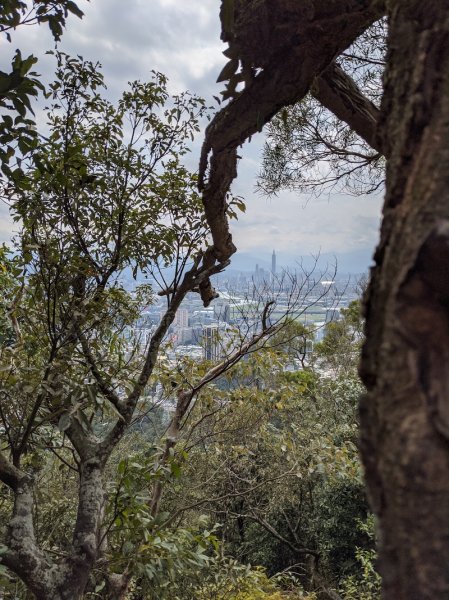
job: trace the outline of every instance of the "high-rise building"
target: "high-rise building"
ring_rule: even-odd
[[[220,337],[218,325],[208,325],[203,328],[202,334],[204,359],[209,360],[219,360],[221,352],[220,343]]]
[[[276,274],[276,257],[275,250],[273,250],[272,257],[272,259],[271,272],[273,276]]]
[[[180,344],[185,344],[188,342],[192,342],[193,340],[193,329],[190,327],[183,327],[178,330],[178,340]]]
[[[188,326],[189,314],[187,309],[181,308],[177,311],[174,321],[174,325],[180,328],[187,328]]]
[[[230,301],[228,295],[220,292],[220,296],[214,302],[214,317],[216,321],[223,322],[229,322],[230,316]]]

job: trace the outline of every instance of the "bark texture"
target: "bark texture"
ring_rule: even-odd
[[[449,597],[449,47],[449,2],[445,0],[389,0],[390,21],[389,48],[382,113],[383,148],[387,156],[387,187],[381,235],[366,301],[366,340],[360,373],[369,391],[361,405],[362,451],[370,499],[380,523],[380,568],[383,579],[383,592],[385,600],[443,600]]]

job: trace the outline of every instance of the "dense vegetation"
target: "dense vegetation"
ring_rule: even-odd
[[[376,571],[375,524],[365,497],[358,454],[358,413],[361,419],[361,446],[371,504],[381,529],[380,564],[385,599],[446,598],[449,487],[447,444],[447,364],[448,360],[447,207],[449,28],[448,7],[438,1],[316,0],[307,1],[222,0],[222,35],[229,60],[218,79],[227,82],[223,97],[231,101],[214,116],[206,132],[198,177],[186,169],[182,160],[207,111],[204,100],[188,93],[170,97],[165,76],[156,72],[148,83],[134,82],[115,105],[101,95],[104,82],[96,64],[56,52],[56,80],[46,92],[33,68],[37,59],[15,52],[9,72],[0,72],[0,137],[1,191],[21,232],[0,254],[0,584],[3,598],[49,600],[111,599],[116,600],[186,600],[379,599],[381,581]],[[312,285],[307,279],[293,282],[287,311],[273,322],[276,297],[261,294],[247,330],[239,332],[219,362],[182,360],[175,367],[164,359],[166,334],[188,292],[198,293],[206,306],[217,297],[210,278],[227,267],[235,250],[228,222],[245,206],[228,192],[236,173],[237,147],[276,115],[261,183],[270,194],[284,187],[317,189],[317,166],[324,157],[331,167],[324,184],[339,182],[357,192],[375,189],[385,160],[387,167],[385,208],[381,239],[365,302],[366,336],[361,365],[366,394],[356,372],[362,342],[360,306],[354,302],[328,330],[308,361],[289,371],[297,341],[313,335],[290,318]],[[83,16],[72,0],[0,1],[0,31],[9,42],[18,26],[47,24],[58,41],[70,14]],[[169,266],[171,275],[158,292],[168,304],[143,353],[131,331],[142,305],[151,303],[156,290],[147,284],[130,293],[120,283],[124,270],[161,276]],[[36,128],[31,101],[45,91],[47,123]],[[389,25],[385,82],[380,103],[376,83],[383,65],[384,16]]]
[[[331,323],[304,370],[284,371],[296,353],[292,339],[292,324],[284,325],[264,346],[199,392],[187,423],[167,460],[162,457],[171,412],[150,395],[143,399],[132,426],[110,458],[105,474],[107,543],[99,565],[94,569],[84,597],[111,597],[106,579],[127,572],[128,599],[263,599],[332,597],[337,589],[341,598],[374,600],[379,597],[379,581],[374,569],[373,523],[365,500],[357,449],[357,401],[362,389],[355,370],[361,341],[359,303],[352,304],[339,322]],[[47,426],[31,436],[23,461],[36,477],[34,522],[40,545],[50,554],[64,555],[71,544],[70,535],[77,508],[77,460],[66,433],[67,418],[58,417],[53,430],[51,414]],[[163,398],[169,398],[186,379],[193,382],[209,371],[210,365],[185,360],[175,374],[163,366],[154,373],[152,387],[158,381],[164,386]],[[17,336],[12,326],[3,340],[2,389],[24,388],[7,361],[18,361]],[[2,253],[2,288],[17,294],[18,260]],[[16,307],[24,347],[40,354],[31,328],[39,326],[36,316],[26,318]],[[92,381],[93,406],[88,421],[103,429],[111,418]],[[2,569],[2,584],[6,598],[26,598],[26,591],[10,571]],[[22,419],[17,401],[15,406],[2,402],[2,415],[6,436],[14,436],[12,410]],[[121,317],[133,318],[135,301],[121,289],[119,293]],[[164,492],[158,513],[153,512],[151,491],[161,484]],[[1,505],[2,521],[7,523],[11,497],[3,487]],[[6,296],[2,305],[2,321],[7,323],[11,297]],[[29,363],[27,387],[40,367]],[[116,340],[108,351],[120,354],[120,344]],[[78,394],[85,415],[89,400]]]
[[[283,315],[273,324],[267,325],[275,299],[254,296],[252,322],[261,321],[261,329],[242,331],[219,364],[182,360],[175,369],[155,360],[156,341],[162,357],[164,329],[155,333],[144,353],[130,331],[142,305],[150,303],[154,292],[148,284],[128,293],[119,282],[124,269],[158,275],[164,265],[175,265],[164,328],[174,314],[173,307],[194,286],[185,284],[203,247],[204,223],[193,177],[180,162],[205,106],[202,100],[188,95],[169,97],[164,76],[155,73],[151,83],[133,83],[115,108],[98,94],[104,84],[97,65],[58,53],[56,79],[50,88],[46,136],[37,139],[31,156],[23,158],[20,177],[9,179],[3,190],[22,229],[12,252],[1,250],[2,300],[0,318],[3,325],[1,353],[1,442],[11,461],[11,479],[27,480],[30,510],[28,525],[35,553],[57,569],[74,561],[79,519],[80,476],[90,444],[102,467],[94,486],[99,495],[98,531],[100,550],[84,581],[84,597],[172,598],[303,598],[318,593],[325,597],[339,590],[348,600],[368,589],[366,598],[374,598],[377,588],[372,566],[372,534],[357,455],[356,407],[361,388],[355,371],[361,338],[359,306],[350,306],[341,322],[329,324],[324,340],[300,370],[284,371],[313,334]],[[2,584],[6,598],[26,598],[30,587],[35,594],[48,594],[10,556],[15,542],[13,497],[6,486],[1,489],[3,551]],[[308,279],[291,282],[290,303],[304,302],[313,285]],[[20,557],[30,548],[20,547],[16,551]],[[134,396],[132,411],[125,407]]]

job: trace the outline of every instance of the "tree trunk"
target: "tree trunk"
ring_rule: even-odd
[[[26,476],[18,483],[15,493],[14,517],[10,520],[8,541],[10,552],[2,556],[2,562],[21,578],[37,600],[81,600],[97,557],[98,551],[103,499],[103,462],[95,458],[88,458],[81,463],[78,510],[73,539],[72,550],[64,560],[51,564],[35,542],[32,516],[33,496],[32,480]]]
[[[371,504],[379,519],[380,549],[379,567],[383,578],[383,593],[386,600],[440,600],[449,598],[449,228],[449,0],[389,0],[390,23],[388,64],[382,110],[383,147],[387,156],[387,185],[381,236],[366,300],[367,338],[362,359],[361,374],[369,392],[361,402],[362,453]]]

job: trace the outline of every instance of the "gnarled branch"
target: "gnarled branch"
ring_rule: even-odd
[[[367,28],[385,13],[383,0],[312,0],[308,2],[298,2],[294,0],[246,2],[237,0],[231,22],[223,22],[222,39],[230,43],[230,50],[238,56],[242,63],[253,69],[263,69],[260,73],[248,80],[245,89],[218,113],[207,128],[201,155],[199,171],[199,185],[213,242],[205,258],[212,262],[228,260],[236,250],[230,233],[226,210],[226,198],[231,184],[237,173],[237,147],[257,132],[281,109],[302,99],[309,90],[315,78],[325,71],[336,57],[340,54]],[[222,20],[224,16],[225,3],[222,3]]]

